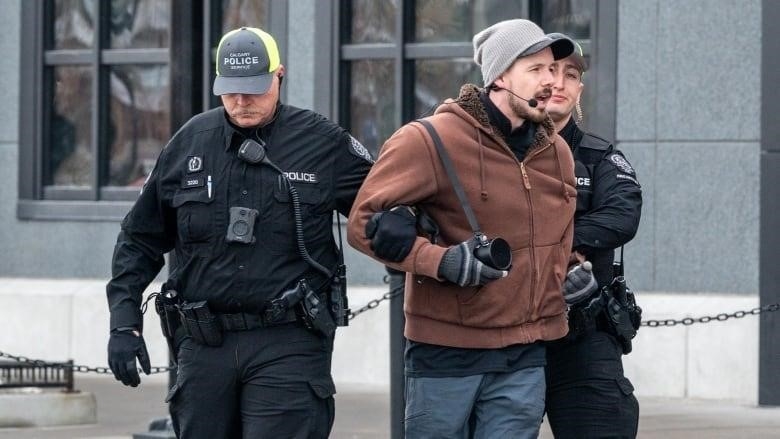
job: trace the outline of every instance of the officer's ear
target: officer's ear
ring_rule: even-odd
[[[283,65],[280,64],[275,73],[279,81],[279,86],[281,87],[285,73],[285,69]]]

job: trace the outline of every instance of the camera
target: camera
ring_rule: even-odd
[[[483,234],[476,234],[477,245],[474,250],[474,256],[483,263],[493,268],[500,270],[507,270],[511,267],[512,259],[512,254],[511,249],[507,241],[502,238],[495,238],[490,240]]]
[[[226,238],[226,242],[236,242],[244,244],[249,244],[254,243],[255,239],[253,235],[254,226],[259,213],[257,210],[243,207],[230,207],[229,211],[230,217]]]

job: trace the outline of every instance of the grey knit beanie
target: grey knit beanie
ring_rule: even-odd
[[[509,68],[517,58],[534,54],[547,47],[551,47],[555,61],[570,56],[574,49],[573,42],[567,38],[557,39],[555,40],[546,36],[541,28],[531,21],[523,19],[513,19],[496,23],[473,36],[474,60],[481,68],[485,88],[495,82],[495,79]]]

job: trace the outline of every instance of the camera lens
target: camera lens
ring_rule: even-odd
[[[495,238],[487,244],[475,248],[474,253],[475,257],[484,263],[494,268],[501,270],[507,270],[511,266],[512,258],[511,247],[510,249],[508,242],[501,238]]]
[[[232,232],[237,236],[245,236],[249,230],[249,226],[247,222],[242,220],[239,220],[234,223],[232,227]]]

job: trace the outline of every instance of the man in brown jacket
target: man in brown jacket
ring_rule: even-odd
[[[408,340],[405,354],[406,394],[405,432],[407,438],[454,438],[537,437],[543,414],[545,349],[542,341],[562,338],[567,332],[566,307],[561,292],[571,251],[576,194],[573,161],[567,144],[558,136],[545,108],[551,94],[553,62],[572,54],[573,44],[567,39],[553,41],[533,22],[518,19],[497,23],[474,36],[475,60],[481,68],[485,88],[464,84],[457,99],[446,100],[427,121],[434,125],[479,226],[472,228],[430,135],[418,121],[402,126],[384,145],[378,159],[359,192],[349,216],[348,239],[352,246],[393,268],[407,272],[405,296],[405,335]],[[475,256],[480,233],[490,239],[501,238],[511,247],[512,267],[490,266],[490,261]],[[414,232],[418,215],[425,214],[440,228],[435,242]]]

